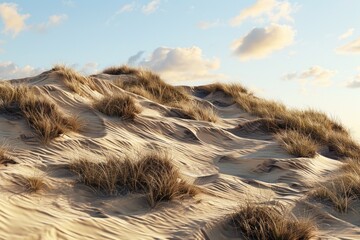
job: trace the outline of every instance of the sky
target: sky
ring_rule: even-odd
[[[119,1],[59,0],[40,0],[32,1],[31,0],[0,2],[0,79],[9,79],[33,76],[51,68],[55,64],[66,64],[85,74],[93,74],[109,66],[126,64],[148,68],[160,74],[165,81],[177,85],[199,85],[214,82],[234,82],[243,84],[261,97],[280,101],[290,107],[320,110],[347,126],[355,138],[360,140],[360,21],[358,12],[360,1],[356,0],[312,0],[292,1],[270,0],[181,0],[124,0]]]

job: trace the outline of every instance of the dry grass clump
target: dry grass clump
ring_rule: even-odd
[[[44,176],[39,175],[33,176],[26,176],[22,177],[22,183],[26,190],[27,191],[31,193],[37,192],[47,187],[47,185]]]
[[[94,79],[90,77],[86,77],[80,74],[74,70],[70,68],[63,65],[56,65],[52,68],[52,72],[53,71],[60,75],[63,79],[67,87],[69,87],[71,90],[80,95],[87,95],[87,94],[83,89],[87,87],[94,91],[102,92],[100,88],[96,83]]]
[[[213,108],[209,106],[205,106],[198,102],[194,101],[190,101],[185,104],[174,104],[173,107],[179,108],[181,112],[192,119],[198,120],[198,121],[202,120],[203,121],[214,122],[214,123],[219,121],[219,118],[216,112]]]
[[[357,160],[348,160],[339,172],[335,176],[331,176],[329,180],[322,184],[320,184],[312,191],[308,194],[312,197],[329,202],[336,210],[342,213],[346,213],[351,208],[351,204],[355,201],[360,199],[360,162]]]
[[[283,104],[273,101],[258,98],[249,93],[245,88],[240,85],[232,84],[221,84],[219,83],[212,87],[205,86],[197,87],[200,89],[208,89],[209,91],[222,91],[226,94],[233,97],[234,101],[243,109],[248,112],[263,118],[269,119],[269,121],[273,120],[279,123],[276,127],[278,130],[272,128],[275,132],[280,130],[291,131],[295,131],[302,135],[307,137],[315,142],[319,145],[327,145],[332,153],[338,158],[355,158],[360,159],[360,145],[353,140],[347,130],[339,123],[331,119],[325,114],[321,112],[313,110],[303,110],[303,111],[288,109]],[[312,148],[311,143],[309,140],[310,148]]]
[[[308,219],[296,219],[289,214],[282,210],[275,206],[261,206],[253,203],[249,203],[241,208],[235,213],[230,216],[229,224],[236,229],[237,233],[241,233],[241,236],[248,240],[307,240],[315,237],[316,228],[313,222]]]
[[[79,160],[73,163],[70,167],[75,173],[79,174],[81,182],[87,185],[103,191],[108,194],[115,194],[119,192],[125,193],[128,192],[142,193],[146,195],[149,204],[152,208],[161,201],[169,201],[175,199],[183,199],[183,198],[196,195],[198,191],[196,187],[182,180],[179,172],[176,167],[172,164],[172,159],[166,154],[159,152],[153,152],[142,156],[138,156],[136,160],[127,156],[123,158],[109,157],[104,162],[95,162],[84,159]]]
[[[138,74],[139,72],[139,70],[135,68],[130,67],[126,65],[121,65],[123,66],[114,66],[107,68],[104,71],[103,69],[103,73],[111,75],[131,74]]]
[[[223,92],[229,96],[233,97],[234,96],[238,95],[240,93],[250,94],[250,91],[246,88],[243,86],[239,84],[229,83],[231,84],[215,83],[213,84],[212,84],[196,87],[199,89],[205,91],[209,93],[220,91]]]
[[[137,105],[133,97],[130,96],[125,94],[117,94],[110,96],[106,96],[102,99],[94,104],[95,108],[106,115],[120,117],[126,119],[134,119],[136,115],[140,113],[141,112],[141,108]]]
[[[312,158],[316,156],[317,146],[316,142],[307,136],[304,135],[296,131],[290,130],[286,131],[283,131],[277,134],[276,133],[276,137],[280,142],[287,152],[297,157],[305,157]]]
[[[119,67],[114,67],[106,69],[102,72],[109,74],[130,74],[136,78],[129,80],[118,80],[113,83],[127,91],[137,94],[164,105],[172,107],[178,108],[186,115],[193,119],[215,122],[218,120],[216,113],[212,108],[203,106],[193,100],[193,99],[183,87],[176,87],[166,83],[156,74],[150,71],[141,69],[137,69],[126,66]]]
[[[0,112],[11,114],[18,114],[24,117],[32,128],[33,128],[42,141],[46,143],[64,133],[71,131],[78,131],[81,127],[80,121],[75,117],[67,117],[59,110],[57,105],[48,98],[38,93],[32,88],[24,86],[16,86],[6,83],[0,83],[0,92],[5,94],[0,95]]]

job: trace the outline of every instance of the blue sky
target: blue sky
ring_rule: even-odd
[[[128,63],[137,66],[147,67],[159,72],[166,81],[175,84],[197,85],[216,81],[231,82],[240,82],[262,97],[279,100],[289,106],[321,110],[341,121],[349,128],[360,141],[360,20],[358,14],[360,7],[360,1],[354,0],[333,1],[319,0],[288,1],[272,0],[229,0],[225,1],[205,0],[186,0],[90,1],[80,0],[26,1],[0,2],[0,80],[35,75],[57,63],[62,63],[75,67],[80,71],[88,74],[97,72],[108,66]]]

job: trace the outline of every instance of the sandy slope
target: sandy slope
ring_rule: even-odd
[[[260,131],[252,123],[245,129],[240,130],[235,127],[240,123],[256,119],[234,105],[221,93],[205,96],[204,101],[214,102],[222,121],[216,124],[173,117],[169,117],[170,110],[166,107],[133,94],[145,110],[132,122],[124,121],[106,116],[91,108],[91,99],[72,93],[54,73],[48,72],[35,77],[16,81],[36,86],[58,103],[65,112],[76,114],[87,123],[82,133],[73,133],[60,137],[47,146],[40,144],[32,137],[33,133],[24,120],[5,115],[0,115],[0,137],[11,146],[11,154],[17,163],[0,166],[0,239],[231,239],[232,233],[219,223],[228,214],[245,201],[279,201],[286,204],[296,216],[309,216],[315,219],[319,229],[318,235],[324,239],[360,239],[360,218],[358,213],[339,214],[326,205],[306,200],[304,193],[307,188],[337,168],[342,163],[319,155],[314,159],[294,158],[286,153],[270,135]],[[206,192],[186,201],[162,203],[154,209],[149,208],[144,197],[136,194],[112,197],[104,196],[83,185],[76,183],[76,176],[68,170],[67,164],[82,156],[97,158],[104,158],[104,154],[120,154],[126,152],[139,152],[157,147],[168,149],[184,177],[202,188]],[[43,175],[47,180],[49,187],[43,191],[33,194],[26,193],[20,183],[20,178],[25,175]],[[97,78],[111,80],[120,76],[98,75]],[[95,97],[100,97],[100,93],[90,92]],[[203,98],[200,93],[195,94]]]

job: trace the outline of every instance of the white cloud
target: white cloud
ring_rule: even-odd
[[[22,31],[26,29],[26,25],[25,20],[31,16],[28,14],[24,14],[22,15],[18,12],[17,5],[13,3],[3,3],[1,4],[0,5],[0,16],[2,20],[4,23],[5,28],[4,28],[3,32],[7,34],[12,34],[13,38],[14,37]]]
[[[265,0],[257,0],[254,4],[242,10],[237,16],[230,20],[230,26],[238,26],[246,20],[250,18],[254,19],[255,18],[259,18],[266,15],[271,22],[278,22],[283,19],[287,21],[293,21],[291,14],[296,8],[287,1]]]
[[[263,58],[269,55],[273,52],[284,48],[292,44],[294,40],[295,32],[293,28],[286,25],[272,24],[265,28],[255,28],[243,37],[233,42],[232,47],[235,55],[239,56],[241,60],[245,60]]]
[[[347,82],[346,87],[351,88],[360,88],[360,74],[359,74],[355,76],[352,81]]]
[[[158,8],[160,4],[160,0],[153,0],[151,1],[147,4],[142,7],[142,12],[145,14],[150,14],[156,11]]]
[[[135,4],[133,3],[129,3],[131,4],[126,4],[121,7],[117,12],[117,14],[120,14],[126,12],[132,12],[134,10]]]
[[[129,57],[128,61],[127,62],[128,65],[133,65],[137,64],[137,63],[145,52],[146,51],[140,51],[138,52],[134,55]]]
[[[211,73],[211,71],[218,69],[220,66],[220,60],[216,58],[208,59],[204,58],[202,51],[199,47],[194,46],[189,48],[176,48],[160,47],[154,50],[150,57],[146,60],[142,60],[139,64],[140,66],[148,68],[160,73],[163,78],[169,81],[187,81],[203,79],[207,80],[211,79],[219,79],[224,77],[223,75]]]
[[[308,69],[301,72],[297,72],[289,73],[283,76],[283,80],[298,80],[302,83],[305,84],[310,83],[317,86],[327,86],[331,85],[331,79],[337,72],[338,71],[326,69],[322,67],[318,66],[313,66],[309,68]]]
[[[336,49],[336,52],[340,54],[360,54],[360,36],[359,38],[344,45]]]
[[[31,27],[37,31],[41,32],[45,32],[51,28],[56,26],[60,24],[69,18],[68,17],[66,14],[63,14],[59,15],[54,15],[50,16],[47,22],[32,26],[34,27]]]
[[[203,30],[206,30],[207,29],[216,27],[220,25],[220,20],[218,19],[214,21],[202,21],[197,24],[197,27]]]
[[[351,28],[349,29],[338,37],[338,39],[342,40],[347,38],[353,35],[354,31],[354,28]]]
[[[25,67],[20,67],[14,63],[10,61],[5,61],[7,62],[0,62],[0,73],[1,79],[14,79],[18,78],[29,77],[37,75],[44,71],[44,69],[39,68],[35,68],[29,65],[23,66]]]

